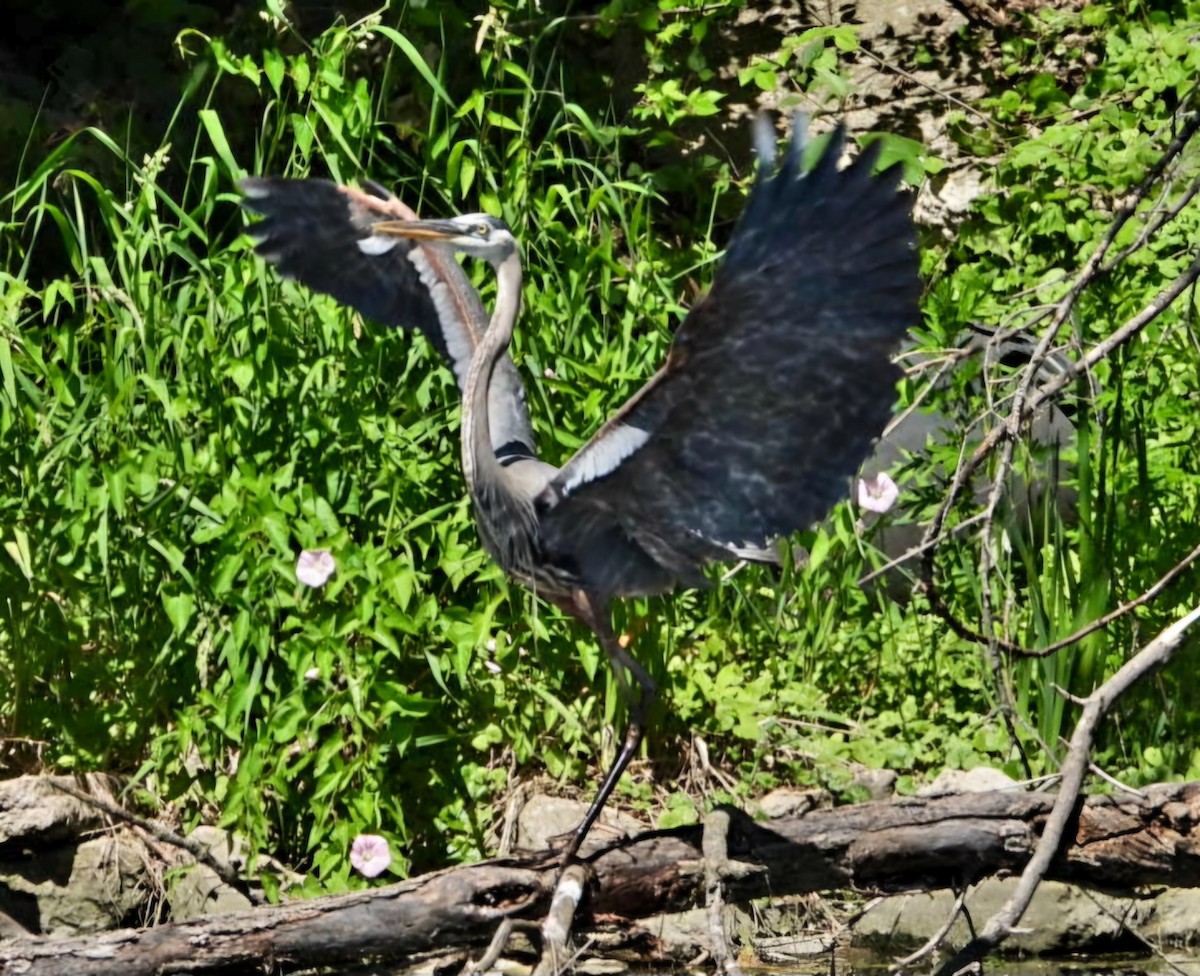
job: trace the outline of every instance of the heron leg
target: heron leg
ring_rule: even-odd
[[[640,746],[646,729],[649,712],[657,693],[657,684],[646,670],[618,641],[612,630],[607,602],[599,602],[584,591],[577,590],[566,608],[588,626],[595,634],[607,656],[629,705],[628,725],[621,749],[606,774],[585,816],[574,832],[561,858],[564,866],[572,860],[609,799],[617,783]],[[625,677],[627,671],[637,686],[636,698]]]

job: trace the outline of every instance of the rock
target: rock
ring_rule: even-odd
[[[890,800],[894,793],[894,788],[898,775],[895,770],[885,769],[878,769],[862,766],[856,766],[854,771],[853,780],[854,784],[867,789],[872,801],[881,802]]]
[[[1148,917],[1137,929],[1152,945],[1162,945],[1177,948],[1193,948],[1200,943],[1200,889],[1167,889],[1153,899]]]
[[[1005,952],[1056,954],[1114,949],[1134,931],[1144,932],[1144,922],[1153,911],[1154,901],[1115,897],[1057,882],[1041,883],[1017,932],[1005,942]],[[956,901],[953,893],[946,891],[888,897],[865,914],[852,929],[853,945],[888,954],[903,954],[918,947],[943,926]],[[966,898],[966,907],[977,930],[1008,901],[1020,879],[1014,878],[982,881]],[[972,938],[966,919],[961,916],[952,925],[945,944],[956,949]]]
[[[120,786],[114,778],[92,773],[85,783],[73,777],[25,776],[0,782],[0,848],[8,852],[8,859],[0,863],[0,912],[34,935],[62,936],[103,931],[131,921],[140,922],[152,913],[150,888],[143,881],[146,865],[143,844],[126,834],[115,832],[80,842],[79,836],[104,826],[106,818],[99,809],[57,788],[56,783],[77,790],[87,788],[109,800]]]
[[[828,792],[820,789],[802,790],[786,787],[782,787],[771,791],[759,799],[756,804],[751,804],[751,812],[755,812],[754,807],[769,819],[801,815],[824,805],[829,805],[831,798]]]
[[[143,882],[146,867],[144,847],[137,840],[121,835],[109,835],[80,843],[57,846],[21,858],[0,863],[0,909],[35,934],[58,937],[107,931],[122,924],[141,924],[152,914],[151,891]]]
[[[805,960],[826,955],[834,950],[837,938],[831,934],[802,934],[778,936],[766,936],[756,939],[754,945],[755,954],[762,963],[774,965],[785,965],[800,960]]]
[[[197,917],[225,914],[251,909],[252,903],[245,895],[225,883],[213,868],[203,864],[196,864],[170,880],[168,895],[172,920],[179,921]],[[211,855],[224,865],[239,868],[246,858],[240,842],[223,829],[209,826],[199,826],[188,837],[205,845]]]
[[[929,784],[916,790],[916,796],[925,798],[965,793],[988,792],[1016,787],[1015,781],[998,769],[980,766],[969,770],[944,770]]]
[[[586,804],[564,798],[537,794],[529,799],[518,816],[517,847],[527,850],[546,850],[554,846],[551,841],[574,830],[582,820],[588,808]],[[585,855],[622,839],[651,829],[649,825],[619,811],[605,809],[585,840],[579,854]]]
[[[973,202],[990,189],[984,185],[982,176],[978,168],[968,163],[960,166],[946,169],[930,177],[919,191],[914,215],[921,225],[943,227],[947,236],[952,236],[953,230],[968,213]]]
[[[0,782],[0,848],[20,841],[23,846],[76,838],[84,831],[104,825],[103,815],[98,809],[55,787],[56,782],[80,791],[85,786],[72,777],[27,775]],[[120,788],[114,779],[93,773],[88,781],[110,794]]]
[[[56,937],[88,934],[156,921],[160,915],[161,877],[163,866],[191,865],[192,857],[181,848],[146,840],[140,833],[121,825],[96,838],[80,841],[80,836],[105,826],[105,813],[54,786],[57,782],[79,790],[85,786],[112,804],[120,785],[110,777],[90,775],[86,784],[70,777],[26,777],[0,782],[0,848],[8,852],[8,860],[0,861],[0,938],[7,934],[36,934]],[[251,908],[250,900],[221,881],[215,870],[206,866],[192,866],[172,877],[169,903],[176,919],[226,913]],[[201,826],[193,835],[219,860],[236,867],[245,857],[224,830]]]
[[[606,976],[629,973],[630,969],[627,963],[617,959],[608,959],[596,957],[581,960],[571,967],[576,973],[580,973],[586,976]]]
[[[697,908],[689,911],[649,917],[639,922],[638,927],[654,934],[666,956],[677,959],[695,958],[700,953],[710,951],[711,941],[707,908]],[[740,907],[726,904],[723,908],[723,922],[726,934],[737,936],[756,930],[756,925],[753,917]]]

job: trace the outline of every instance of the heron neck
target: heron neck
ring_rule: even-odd
[[[472,494],[485,469],[493,473],[500,470],[491,445],[489,410],[489,393],[494,369],[511,341],[519,308],[522,274],[519,256],[515,251],[496,266],[498,285],[495,307],[486,332],[472,355],[464,387],[461,440],[464,475]]]

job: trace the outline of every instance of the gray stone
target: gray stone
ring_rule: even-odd
[[[825,955],[835,949],[837,939],[833,934],[798,934],[778,936],[764,936],[755,940],[754,945],[755,954],[763,963],[781,965]]]
[[[170,878],[168,896],[172,919],[176,921],[205,916],[227,914],[250,909],[253,905],[244,894],[225,883],[213,868],[203,864],[197,864]],[[244,862],[245,856],[239,840],[232,838],[227,831],[212,826],[199,826],[188,838],[205,845],[209,853],[221,864],[237,868]]]
[[[76,838],[82,831],[102,825],[102,815],[98,809],[56,788],[56,783],[79,790],[85,787],[73,777],[28,775],[0,782],[0,845],[9,845],[16,841],[43,843],[48,840]],[[93,773],[89,780],[105,794],[118,788],[113,779]]]
[[[931,783],[918,789],[915,795],[925,798],[965,793],[986,792],[1013,788],[1017,785],[1006,773],[993,768],[980,766],[969,770],[944,769]]]
[[[37,918],[24,920],[25,926],[47,936],[58,937],[107,931],[121,924],[139,923],[151,914],[151,893],[142,880],[145,873],[144,849],[140,843],[123,835],[108,835],[72,845],[54,847],[31,856],[0,863],[0,890],[5,891],[5,901],[13,900],[27,906]]]
[[[1005,945],[1005,951],[1056,954],[1088,951],[1122,937],[1130,929],[1140,930],[1153,911],[1153,901],[1111,896],[1057,882],[1044,882],[1038,889],[1018,929]],[[887,898],[864,914],[853,929],[853,945],[889,954],[903,954],[922,945],[945,924],[955,902],[955,895],[946,891],[900,895]],[[984,881],[970,892],[965,904],[977,930],[1009,900],[1018,882],[1017,878]],[[960,916],[951,927],[946,944],[957,949],[972,937],[966,920]]]
[[[586,804],[564,798],[537,794],[529,799],[518,816],[517,847],[537,851],[546,850],[554,846],[551,841],[573,831],[582,820],[588,808]],[[585,855],[624,839],[650,829],[649,825],[633,817],[610,808],[606,808],[584,842],[580,852]]]
[[[1193,948],[1200,944],[1200,889],[1166,889],[1149,903],[1150,909],[1148,917],[1138,928],[1139,933],[1149,939],[1151,943],[1176,948]]]
[[[870,768],[863,766],[855,766],[853,781],[855,785],[866,788],[872,801],[881,802],[890,800],[894,793],[894,788],[898,775],[895,770]]]
[[[821,789],[802,790],[786,787],[782,787],[771,791],[750,805],[750,813],[760,812],[769,819],[799,816],[822,806],[829,806],[831,799],[830,793]]]
[[[607,976],[631,972],[628,964],[618,959],[608,959],[600,957],[584,958],[572,967],[573,971],[588,976]]]
[[[691,958],[711,949],[708,908],[697,908],[689,911],[650,917],[638,923],[639,928],[649,932],[657,938],[665,954],[673,958]],[[724,931],[735,938],[758,929],[755,920],[748,912],[737,906],[726,904],[723,908]]]

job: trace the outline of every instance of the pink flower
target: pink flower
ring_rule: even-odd
[[[858,503],[861,508],[868,511],[879,513],[883,513],[891,509],[898,499],[899,495],[899,488],[888,474],[881,472],[868,479],[860,479],[858,483]]]
[[[359,834],[353,842],[350,853],[350,860],[353,867],[366,877],[371,878],[378,876],[390,865],[391,857],[387,842],[382,836],[370,834]]]
[[[297,579],[302,583],[310,587],[317,588],[323,586],[334,573],[336,569],[336,565],[333,555],[329,550],[303,550],[298,558],[295,570]]]

